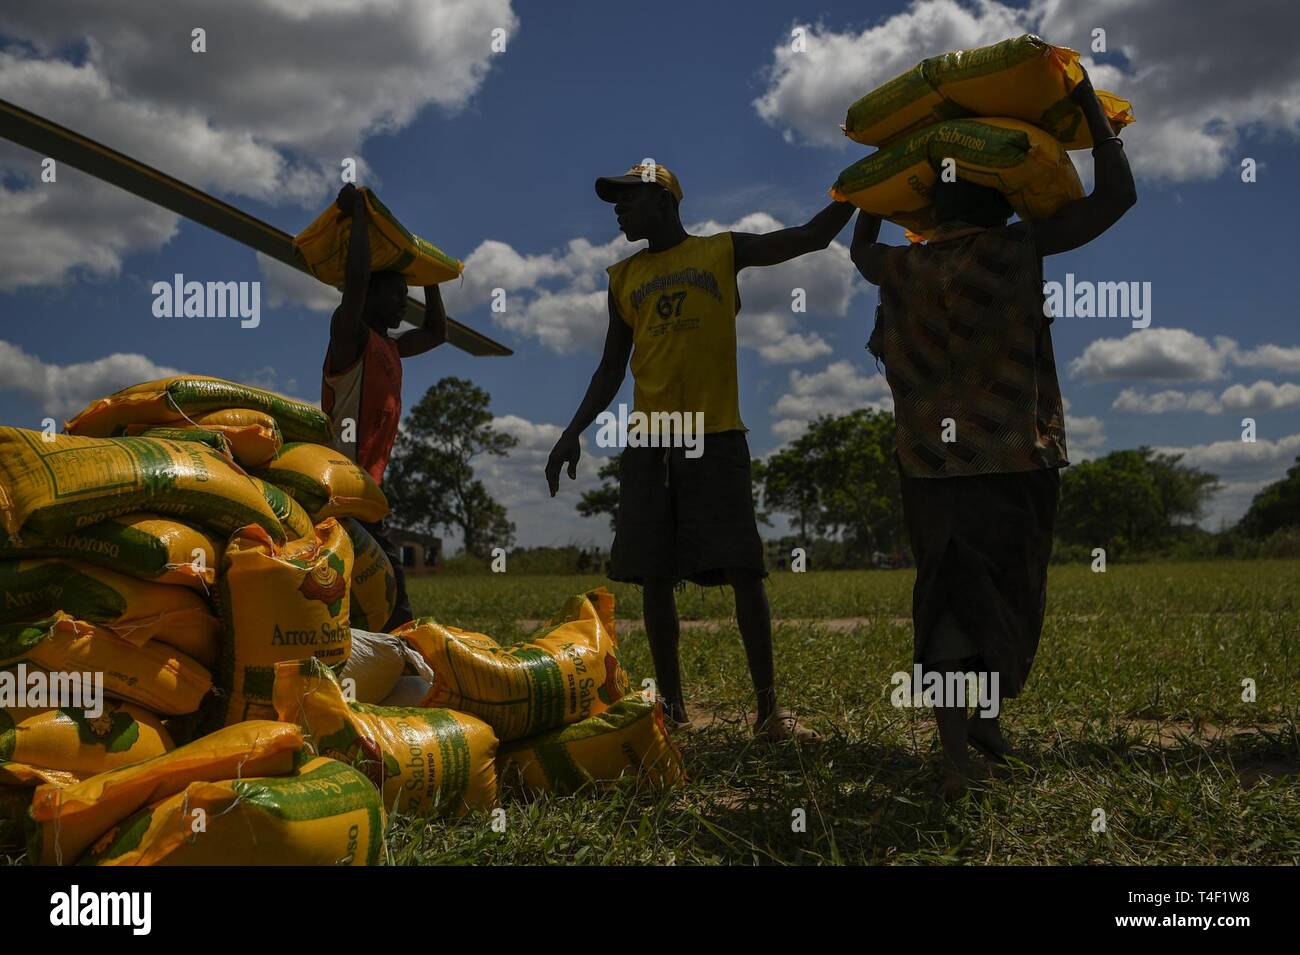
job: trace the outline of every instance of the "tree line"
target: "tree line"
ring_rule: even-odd
[[[1180,456],[1141,447],[1115,451],[1063,469],[1056,531],[1058,552],[1069,558],[1085,559],[1095,547],[1105,548],[1108,558],[1178,554],[1255,555],[1260,550],[1250,544],[1283,538],[1300,547],[1300,456],[1283,478],[1260,491],[1239,523],[1214,533],[1197,526],[1212,496],[1223,487],[1216,475],[1185,463]],[[752,477],[760,521],[771,526],[774,514],[786,517],[794,538],[830,559],[815,560],[818,566],[869,566],[877,554],[908,556],[898,471],[894,455],[894,420],[889,412],[860,409],[842,415],[825,414],[811,422],[803,434],[766,459],[753,461]],[[405,419],[394,448],[386,489],[398,526],[426,533],[458,531],[468,554],[486,558],[494,547],[513,547],[515,527],[506,510],[475,476],[473,462],[483,456],[507,456],[518,440],[494,428],[488,392],[464,379],[449,376],[433,385]],[[576,508],[584,517],[613,516],[617,507],[619,454],[604,460],[598,472],[600,487],[582,494]]]

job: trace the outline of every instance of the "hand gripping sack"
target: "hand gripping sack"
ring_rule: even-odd
[[[431,243],[407,231],[369,189],[361,187],[360,192],[369,212],[368,230],[371,271],[397,271],[403,275],[409,285],[424,286],[445,282],[460,275],[464,264],[443,252]],[[323,283],[342,288],[351,233],[351,218],[344,216],[336,203],[332,203],[310,225],[295,237],[294,244],[311,273]]]
[[[1084,196],[1076,171],[1064,148],[1049,135],[1020,121],[998,118],[943,121],[906,136],[844,169],[829,193],[837,201],[847,201],[870,214],[891,220],[922,237],[930,237],[935,227],[931,194],[945,159],[953,159],[957,178],[1000,190],[1022,219],[1049,218],[1067,203]]]

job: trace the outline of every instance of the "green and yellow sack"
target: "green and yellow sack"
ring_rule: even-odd
[[[92,776],[70,786],[41,785],[37,790],[31,805],[27,836],[29,860],[34,864],[65,865],[74,863],[82,853],[119,823],[142,808],[183,791],[192,783],[267,776],[281,776],[293,771],[303,740],[298,726],[274,721],[252,721],[225,728],[160,756]]]
[[[441,708],[390,708],[346,701],[336,675],[314,659],[277,665],[274,696],[277,714],[282,720],[301,724],[307,745],[320,755],[336,758],[361,770],[382,793],[386,810],[421,816],[459,816],[473,810],[489,810],[497,803],[496,736],[487,724],[473,716]]]
[[[1084,76],[1077,51],[1052,45],[1029,33],[985,47],[951,52],[929,58],[858,100],[850,108],[843,128],[846,136],[864,145],[885,146],[941,121],[978,117],[1006,117],[1035,125],[1069,149],[1090,148],[1093,142],[1081,109],[1068,95]],[[1131,103],[1099,90],[1098,97],[1116,132],[1133,122]]]
[[[35,776],[41,782],[69,783],[71,777],[84,778],[161,755],[174,749],[173,741],[156,715],[140,707],[118,700],[104,699],[101,714],[94,717],[79,707],[0,709],[0,786],[12,785]],[[20,768],[24,768],[32,774],[26,777]]]
[[[11,541],[29,532],[43,539],[82,529],[115,516],[145,510],[160,512],[226,535],[247,524],[261,525],[278,541],[285,537],[280,522],[248,475],[217,452],[198,442],[125,437],[104,439],[37,432],[5,427],[0,428],[0,517]]]
[[[273,458],[283,445],[284,440],[275,418],[264,412],[243,408],[230,408],[199,415],[194,419],[198,427],[223,434],[229,441],[236,460],[247,469],[261,466]]]
[[[136,385],[94,402],[66,424],[69,433],[94,437],[110,437],[121,433],[127,426],[135,424],[176,426],[179,421],[194,425],[198,418],[213,412],[240,409],[264,412],[275,420],[284,440],[328,443],[333,438],[329,417],[318,408],[272,392],[209,376],[174,376]]]
[[[473,714],[488,723],[502,741],[518,739],[580,721],[605,711],[628,692],[628,678],[617,657],[613,595],[602,588],[570,598],[561,612],[527,641],[504,647],[487,636],[439,624],[431,618],[417,619],[394,632],[409,642],[436,674],[429,704]]]
[[[431,243],[407,231],[369,189],[362,187],[359,191],[370,214],[368,227],[371,271],[397,271],[403,275],[409,285],[424,286],[440,283],[457,277],[463,272],[463,264],[443,252]],[[336,203],[332,204],[294,239],[294,244],[310,272],[321,281],[342,289],[351,233],[351,218],[344,216]]]
[[[107,831],[79,860],[77,865],[258,866],[369,866],[381,864],[385,815],[379,794],[362,773],[333,759],[315,757],[286,775],[191,783],[184,790],[134,813]]]
[[[78,559],[154,583],[183,586],[205,594],[215,583],[223,544],[206,532],[174,520],[150,513],[134,513],[111,518],[70,533],[48,536],[26,533],[18,544],[8,545],[0,540],[0,559],[53,557]]]
[[[285,490],[260,478],[250,475],[250,479],[258,487],[267,503],[276,515],[284,529],[287,540],[295,540],[314,535],[314,524],[304,508],[293,499]]]
[[[209,670],[192,657],[163,643],[153,641],[137,646],[96,625],[59,613],[43,621],[0,625],[0,667],[26,663],[54,673],[94,673],[103,675],[105,694],[141,705],[158,714],[179,715],[195,711],[213,685]]]
[[[1021,121],[999,118],[942,121],[905,137],[844,169],[830,191],[831,198],[848,202],[869,213],[895,222],[919,236],[928,238],[935,228],[932,195],[944,158],[954,159],[956,178],[999,189],[1022,219],[1049,218],[1067,203],[1083,197],[1082,186],[1064,146],[1042,131]]]
[[[649,701],[640,692],[632,692],[605,711],[586,720],[530,738],[503,744],[497,757],[501,779],[520,779],[526,788],[540,791],[570,794],[587,784],[615,781],[625,776],[637,776],[650,786],[664,788],[679,785],[685,778],[680,754],[668,736],[659,703]]]
[[[389,506],[386,497],[370,475],[340,451],[322,445],[307,443],[287,443],[266,467],[256,470],[256,475],[283,489],[302,505],[313,521],[350,517],[369,522],[379,521],[389,513]]]
[[[246,527],[234,535],[226,548],[218,588],[223,641],[217,684],[226,692],[223,722],[226,726],[247,719],[273,718],[272,693],[277,663],[315,657],[330,666],[341,666],[349,658],[351,639],[348,613],[352,550],[351,541],[338,523],[331,519],[317,525],[312,535],[278,547],[259,527]]]
[[[196,441],[205,445],[220,454],[232,464],[237,463],[229,440],[218,432],[195,427],[141,426],[128,426],[126,435],[132,437],[142,437],[175,441]]]
[[[371,631],[381,631],[395,610],[397,598],[395,574],[390,561],[377,540],[355,519],[347,518],[342,523],[353,544],[354,559],[351,583],[350,619],[353,627]]]
[[[210,668],[216,662],[219,622],[206,603],[194,590],[139,580],[86,562],[53,558],[43,558],[21,561],[0,561],[0,624],[28,622],[47,618],[59,611],[102,627],[138,647],[153,639],[184,652]]]

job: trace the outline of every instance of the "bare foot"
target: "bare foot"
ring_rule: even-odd
[[[969,744],[988,759],[996,763],[1005,764],[1011,752],[1003,737],[996,717],[989,718],[981,717],[977,710],[970,715],[967,727],[967,735]]]
[[[821,741],[821,736],[814,730],[801,724],[793,712],[785,709],[778,709],[755,727],[755,737],[771,742],[782,742],[793,741],[797,743],[816,743]]]

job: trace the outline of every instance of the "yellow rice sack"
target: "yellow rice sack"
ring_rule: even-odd
[[[217,731],[163,755],[102,773],[63,788],[44,784],[37,789],[31,806],[27,845],[32,864],[71,864],[92,844],[121,821],[143,807],[183,791],[191,783],[266,776],[280,776],[292,771],[303,742],[298,726],[274,721],[250,721]]]
[[[251,474],[248,478],[253,481],[282,525],[287,541],[310,536],[314,533],[314,524],[304,508],[299,504],[283,489]]]
[[[421,816],[459,816],[471,811],[492,809],[497,803],[496,736],[487,724],[473,716],[440,708],[390,708],[346,701],[335,674],[313,659],[277,665],[274,695],[277,714],[282,720],[301,724],[307,745],[320,755],[334,757],[360,769],[382,793],[386,810]]]
[[[351,639],[348,613],[352,544],[337,522],[331,519],[318,524],[311,536],[278,547],[257,527],[244,528],[233,536],[226,549],[218,588],[223,642],[217,677],[219,686],[227,692],[222,720],[226,725],[249,719],[273,718],[272,694],[276,663],[314,657],[331,666],[340,666],[349,658]]]
[[[202,597],[190,589],[143,581],[80,561],[44,558],[24,561],[0,561],[0,624],[41,620],[59,612],[99,625],[137,647],[155,639],[188,654],[207,666],[215,664],[219,627],[219,622]]]
[[[376,539],[357,520],[349,518],[341,522],[353,544],[354,559],[351,583],[350,619],[353,627],[371,631],[382,631],[396,607],[396,580],[391,562]]]
[[[214,431],[188,427],[144,426],[128,426],[125,433],[128,437],[140,437],[176,441],[196,441],[207,446],[231,463],[236,463],[231,444],[225,436]]]
[[[1052,45],[1029,33],[985,47],[951,52],[929,58],[853,103],[843,127],[847,137],[865,145],[883,146],[937,122],[963,118],[996,116],[1020,120],[1046,131],[1068,149],[1089,148],[1094,144],[1081,110],[1068,95],[1084,76],[1077,51]],[[1129,102],[1100,90],[1098,97],[1116,132],[1134,121]]]
[[[447,255],[431,243],[407,231],[369,189],[362,187],[359,191],[369,211],[369,245],[372,271],[398,271],[406,278],[408,285],[425,286],[444,282],[459,276],[463,270],[462,262]],[[293,240],[310,273],[323,282],[341,289],[343,283],[351,232],[350,217],[345,218],[334,202]]]
[[[569,794],[589,783],[614,781],[626,775],[638,776],[651,786],[666,788],[680,784],[684,778],[681,756],[667,734],[660,704],[648,701],[640,692],[629,694],[605,711],[580,722],[530,738],[503,744],[498,759],[502,779],[520,778],[527,789]]]
[[[1083,197],[1082,185],[1064,147],[1045,132],[1019,121],[999,118],[943,121],[907,136],[844,169],[829,193],[836,201],[846,201],[871,214],[894,221],[920,236],[929,237],[935,227],[931,195],[945,157],[954,159],[957,178],[1000,190],[1022,219],[1049,218],[1067,203]]]
[[[503,647],[487,636],[441,625],[430,618],[417,619],[394,632],[414,646],[436,674],[429,704],[473,714],[488,723],[502,741],[513,740],[586,719],[609,708],[626,694],[629,680],[618,659],[613,613],[615,597],[603,588],[571,598],[549,623],[524,642]]]
[[[102,439],[60,434],[46,436],[41,432],[5,427],[0,428],[0,516],[11,540],[26,531],[44,538],[79,530],[117,515],[146,510],[161,512],[225,535],[246,524],[258,524],[279,541],[285,536],[279,521],[248,476],[218,453],[198,442],[129,438]]]
[[[102,673],[105,694],[139,704],[156,713],[175,715],[194,712],[213,685],[210,670],[186,654],[156,640],[137,646],[98,626],[59,613],[41,622],[0,625],[0,668],[23,662],[57,673]]]
[[[26,532],[19,543],[8,545],[0,539],[0,559],[50,557],[78,559],[141,579],[163,584],[181,585],[205,594],[215,582],[223,544],[207,533],[174,520],[150,513],[134,513],[111,518],[70,533],[47,536]]]
[[[0,709],[0,774],[18,764],[31,768],[44,781],[59,781],[63,773],[86,777],[162,755],[174,749],[173,742],[157,716],[144,709],[122,701],[105,699],[99,716],[89,716],[83,707]],[[53,770],[57,775],[47,778],[41,771]]]
[[[259,467],[271,459],[283,445],[284,440],[276,420],[267,413],[245,408],[231,408],[199,415],[193,420],[198,427],[223,434],[229,441],[236,460],[245,468]]]
[[[196,417],[233,408],[265,412],[277,422],[284,440],[329,442],[333,436],[329,417],[318,408],[272,392],[209,376],[174,376],[132,386],[94,402],[65,425],[69,433],[94,437],[108,437],[121,433],[129,424],[175,425],[179,422],[195,423]]]
[[[264,413],[245,409],[229,409],[224,411],[199,416],[193,425],[183,427],[136,424],[126,426],[125,435],[201,441],[228,456],[243,468],[251,468],[261,466],[271,459],[284,443],[274,419]],[[244,423],[205,423],[211,419]]]
[[[107,831],[79,860],[77,865],[140,866],[371,866],[381,864],[386,816],[378,793],[362,773],[335,760],[316,757],[286,775],[191,783],[185,790],[138,811]]]
[[[350,517],[369,522],[380,520],[390,512],[387,499],[372,477],[340,451],[319,444],[291,443],[285,445],[269,464],[255,472],[261,478],[283,489],[302,505],[314,522],[325,519]]]

